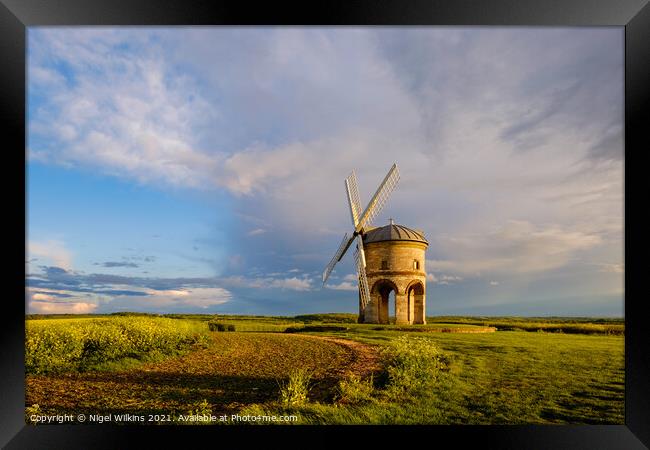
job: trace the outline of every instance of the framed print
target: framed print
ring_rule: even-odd
[[[648,360],[640,343],[647,340],[635,255],[643,245],[642,220],[626,219],[636,188],[628,189],[648,143],[644,118],[648,103],[650,7],[643,0],[612,3],[599,0],[540,4],[521,2],[338,2],[282,11],[275,7],[173,2],[46,2],[2,0],[3,116],[7,126],[8,192],[23,184],[25,196],[11,195],[11,216],[23,217],[24,244],[10,245],[12,268],[22,251],[25,271],[11,272],[3,333],[2,444],[8,448],[127,448],[135,435],[163,444],[198,439],[218,445],[224,440],[273,439],[277,433],[329,439],[413,436],[501,448],[643,448],[648,445]]]

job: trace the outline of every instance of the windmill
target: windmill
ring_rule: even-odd
[[[357,246],[354,255],[358,277],[360,296],[360,308],[362,312],[370,300],[370,292],[366,272],[366,261],[363,242],[363,235],[371,226],[372,221],[379,213],[385,204],[390,194],[399,181],[399,172],[396,164],[394,163],[364,210],[362,211],[359,197],[357,180],[354,170],[345,180],[348,203],[350,210],[353,228],[352,236],[345,234],[337,251],[323,272],[322,278],[324,286],[337,262],[341,260],[352,243],[356,238]]]

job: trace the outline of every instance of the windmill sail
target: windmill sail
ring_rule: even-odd
[[[355,226],[355,233],[359,233],[364,227],[367,227],[381,210],[386,202],[390,194],[397,184],[400,176],[396,164],[393,165],[377,190],[373,196],[358,222]]]
[[[325,269],[322,276],[323,285],[329,277],[333,269],[336,264],[342,257],[349,247],[354,239],[354,236],[348,239],[348,234],[346,233],[343,238],[339,247],[337,251]]]
[[[359,288],[361,299],[361,311],[365,310],[366,306],[370,300],[370,295],[369,288],[366,275],[365,264],[365,255],[363,247],[363,241],[360,235],[357,238],[357,248],[354,255],[355,257],[357,268],[359,284]]]
[[[353,226],[356,228],[362,213],[361,208],[359,195],[358,190],[358,185],[356,180],[356,176],[354,170],[345,181],[346,188]]]

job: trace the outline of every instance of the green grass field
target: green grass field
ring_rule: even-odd
[[[510,331],[481,334],[444,333],[420,335],[447,355],[450,361],[448,371],[427,391],[401,397],[399,402],[381,401],[359,405],[343,414],[335,408],[319,406],[315,408],[304,407],[302,413],[311,423],[403,423],[460,424],[521,424],[586,423],[591,424],[624,423],[624,339],[620,336],[599,336],[535,332]],[[327,334],[343,336],[367,343],[389,345],[394,340],[384,332],[356,329],[350,332]]]
[[[165,317],[121,314],[104,316],[29,318],[26,328],[26,406],[28,412],[69,413],[165,413],[173,417],[188,412],[297,415],[300,424],[624,424],[624,322],[618,319],[552,318],[430,317],[425,325],[408,326],[356,324],[356,314],[319,314],[291,317],[175,315]],[[235,331],[208,332],[209,320],[234,325]],[[367,369],[376,360],[377,368],[371,378]]]

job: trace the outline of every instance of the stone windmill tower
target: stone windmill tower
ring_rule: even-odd
[[[386,176],[363,212],[361,210],[356,177],[354,171],[345,181],[348,201],[354,230],[351,237],[346,233],[336,253],[323,272],[324,285],[335,265],[343,256],[356,238],[357,244],[355,256],[359,285],[359,323],[389,323],[389,295],[392,290],[395,294],[395,315],[397,324],[424,324],[426,312],[425,296],[426,292],[425,253],[428,244],[423,232],[393,223],[392,218],[389,225],[381,227],[371,227],[371,221],[380,211],[399,180],[399,173],[395,163]]]

